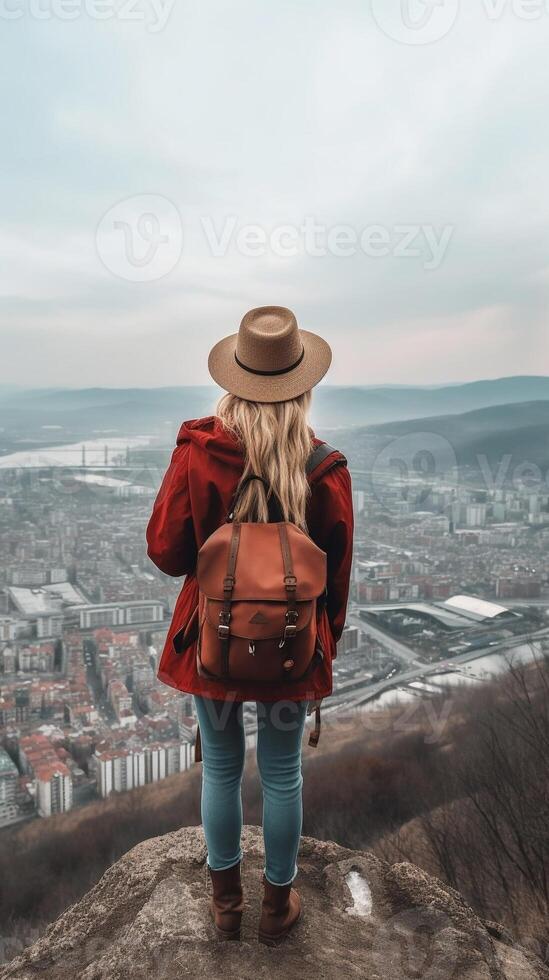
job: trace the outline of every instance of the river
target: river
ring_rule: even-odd
[[[0,457],[0,469],[43,467],[53,466],[74,467],[82,467],[83,453],[85,449],[85,466],[103,466],[105,461],[105,449],[107,450],[108,466],[116,462],[124,463],[127,449],[146,447],[152,441],[150,436],[116,437],[106,435],[102,438],[91,439],[69,444],[26,450],[21,450]]]
[[[465,664],[461,664],[458,669],[438,674],[431,675],[423,680],[384,692],[380,696],[370,703],[370,707],[375,708],[386,707],[393,704],[412,701],[419,696],[439,693],[441,686],[461,684],[478,684],[502,673],[509,668],[509,663],[528,662],[533,660],[535,656],[541,656],[541,643],[521,644],[509,652],[488,654],[483,657],[479,657]]]

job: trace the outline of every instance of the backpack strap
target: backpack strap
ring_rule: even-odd
[[[320,736],[321,724],[321,709],[319,704],[315,708],[315,723],[314,728],[311,732],[309,738],[308,744],[313,747],[317,747],[319,740]]]
[[[269,520],[275,522],[280,522],[283,518],[281,506],[275,494],[271,492],[269,483],[261,476],[254,474],[248,474],[239,484],[233,496],[226,519],[228,523],[232,522],[237,504],[243,491],[251,481],[257,480],[263,484],[268,498]],[[307,477],[311,476],[318,466],[330,456],[335,455],[329,466],[325,468],[324,472],[338,465],[346,465],[347,461],[341,452],[323,441],[312,450],[307,460],[305,470]]]
[[[285,625],[284,632],[279,644],[279,650],[285,646],[286,642],[294,637],[297,631],[298,609],[296,602],[296,597],[297,579],[294,573],[293,564],[290,545],[288,537],[287,526],[283,523],[279,523],[278,527],[284,570],[284,583],[286,591],[287,603],[287,610],[285,616]],[[289,661],[291,665],[289,669],[293,666],[293,662]]]
[[[222,654],[222,672],[224,677],[229,678],[229,651],[232,594],[234,589],[236,564],[240,538],[241,524],[233,523],[226,575],[223,582],[223,605],[219,615],[218,637],[220,641]]]
[[[306,472],[307,476],[311,476],[318,466],[333,454],[338,454],[327,469],[330,469],[337,465],[345,465],[347,462],[346,458],[335,448],[324,442],[322,442],[311,451],[306,464]]]
[[[267,504],[269,512],[269,520],[273,522],[283,521],[283,516],[281,506],[279,501],[275,494],[271,492],[269,483],[261,476],[254,474],[250,474],[243,480],[239,484],[232,499],[228,514],[225,522],[229,523],[233,521],[236,507],[242,493],[251,481],[257,480],[263,484],[267,498]]]
[[[199,725],[197,725],[195,740],[195,763],[203,762],[202,749],[202,745],[200,729]]]

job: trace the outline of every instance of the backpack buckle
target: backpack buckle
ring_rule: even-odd
[[[228,592],[232,591],[234,587],[235,581],[235,576],[226,576],[223,581],[223,591]]]
[[[286,641],[294,637],[297,631],[297,625],[294,623],[287,623],[284,629],[284,633],[282,638],[279,643],[279,648],[281,649],[285,646]]]
[[[224,610],[220,610],[219,616],[218,637],[221,639],[228,639],[230,634],[229,625],[231,617],[231,613]]]
[[[295,575],[291,574],[292,575],[284,575],[284,583],[287,591],[295,591],[297,584],[297,579]]]

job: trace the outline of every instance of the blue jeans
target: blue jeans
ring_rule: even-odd
[[[265,876],[273,885],[285,885],[293,880],[297,872],[296,863],[302,827],[302,794],[301,745],[308,702],[279,701],[275,702],[257,702],[258,731],[257,742],[257,762],[263,790],[263,830],[265,850]],[[203,770],[201,805],[203,823],[208,853],[208,865],[213,870],[224,870],[238,863],[242,857],[241,843],[242,813],[241,784],[245,754],[245,738],[241,703],[219,701],[195,696],[194,700],[202,738]]]

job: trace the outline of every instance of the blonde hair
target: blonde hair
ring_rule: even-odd
[[[284,520],[305,528],[305,509],[310,490],[305,471],[306,462],[312,448],[312,431],[307,424],[312,393],[309,391],[294,399],[275,403],[262,403],[245,400],[228,393],[218,403],[216,412],[225,429],[232,433],[242,446],[245,462],[241,481],[251,474],[262,477],[279,500]],[[269,518],[267,490],[260,480],[252,480],[244,489],[235,507],[234,520],[241,521],[267,522]]]

